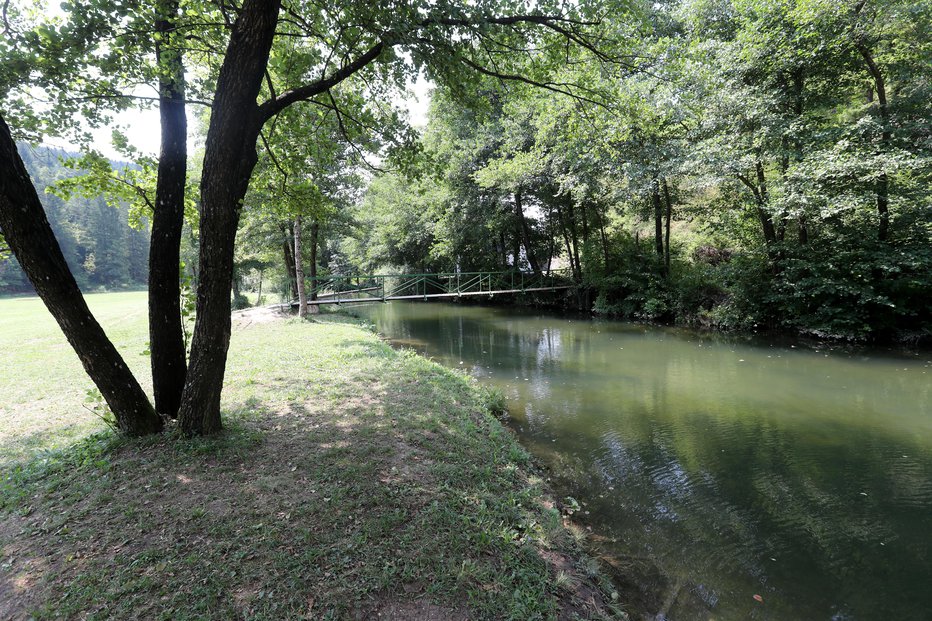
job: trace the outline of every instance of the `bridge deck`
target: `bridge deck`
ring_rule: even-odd
[[[518,289],[509,289],[486,291],[456,292],[432,293],[425,294],[377,296],[346,298],[331,297],[337,294],[323,294],[315,300],[308,300],[308,305],[343,304],[350,304],[410,300],[423,300],[441,298],[447,298],[484,295],[488,296],[531,292],[554,291],[571,289],[575,286],[565,285],[561,286],[537,287]],[[296,301],[292,301],[291,305],[294,309],[300,303]]]

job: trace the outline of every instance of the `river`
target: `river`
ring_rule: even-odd
[[[621,595],[655,617],[673,620],[788,619],[879,620],[932,618],[932,354],[873,352],[797,342],[770,342],[619,322],[557,316],[510,308],[399,302],[357,309],[394,343],[414,348],[448,366],[468,372],[507,395],[512,425],[526,447],[553,472],[555,490],[580,502],[579,519],[629,582]]]

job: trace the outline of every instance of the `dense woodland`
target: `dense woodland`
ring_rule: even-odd
[[[41,196],[45,212],[70,268],[83,291],[110,290],[145,286],[147,277],[147,262],[149,239],[146,221],[131,213],[126,205],[109,203],[102,195],[92,198],[74,195],[63,198],[63,192],[54,193],[60,182],[84,174],[80,171],[63,164],[77,155],[49,148],[33,148],[20,144],[20,153]],[[15,260],[8,252],[0,255],[0,294],[33,293],[33,288]],[[121,163],[113,162],[112,166],[119,167]]]
[[[231,299],[242,303],[241,286],[272,277],[284,294],[304,298],[307,277],[387,270],[566,270],[579,289],[573,304],[613,316],[685,322],[728,329],[780,329],[848,339],[922,339],[930,335],[932,130],[931,3],[902,0],[727,0],[539,2],[406,2],[375,6],[361,3],[158,1],[150,5],[98,0],[63,4],[59,15],[14,2],[4,14],[0,112],[0,231],[128,434],[161,430],[160,411],[191,435],[221,428],[219,405],[230,333]],[[100,196],[126,205],[152,223],[147,272],[154,409],[80,298],[82,276],[68,247],[57,253],[56,230],[45,222],[35,186],[15,150],[15,139],[38,142],[51,135],[83,145],[85,176],[64,185],[62,196]],[[87,127],[107,124],[116,111],[156,105],[160,113],[161,153],[144,157],[115,132],[115,146],[134,166],[113,168],[93,149]],[[435,84],[430,120],[422,132],[413,128],[402,105],[405,90],[418,76]],[[187,272],[196,288],[196,320],[189,360],[182,327],[182,286]],[[193,134],[204,144],[188,157],[187,138]]]
[[[605,75],[596,64],[568,60],[559,80],[587,84],[585,96],[570,97],[522,84],[487,78],[474,94],[441,87],[434,94],[429,122],[420,139],[421,155],[413,170],[375,175],[361,200],[333,217],[322,268],[369,273],[396,270],[412,272],[564,268],[587,294],[571,301],[608,315],[744,330],[779,329],[850,339],[928,338],[932,316],[932,85],[929,4],[912,2],[846,3],[733,1],[651,3],[636,22],[625,25],[621,75]]]

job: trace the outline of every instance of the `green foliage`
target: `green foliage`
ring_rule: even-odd
[[[119,431],[116,419],[110,408],[104,400],[102,395],[98,389],[94,388],[86,391],[86,396],[84,402],[84,407],[101,421],[115,433]]]
[[[428,269],[531,268],[529,256],[572,268],[580,284],[593,290],[595,312],[641,320],[675,321],[730,330],[783,330],[849,339],[920,338],[929,331],[928,248],[932,247],[930,192],[932,177],[932,80],[927,69],[932,59],[932,11],[927,3],[888,0],[851,6],[818,0],[638,3],[640,19],[609,19],[612,28],[626,35],[626,54],[628,71],[613,72],[589,59],[572,57],[559,74],[570,85],[584,80],[591,87],[584,98],[488,81],[479,83],[473,97],[448,87],[436,91],[423,141],[427,162],[423,176],[431,185],[381,177],[373,182],[353,238],[343,243],[356,265],[421,265]],[[521,193],[527,230],[516,207]]]
[[[590,282],[597,292],[593,310],[602,315],[652,321],[660,321],[672,318],[671,293],[669,284],[660,274],[660,266],[658,260],[650,251],[626,234],[621,234],[612,240],[613,262],[605,272],[590,274]]]

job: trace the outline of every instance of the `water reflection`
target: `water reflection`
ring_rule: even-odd
[[[368,310],[383,334],[414,346],[448,365],[467,370],[502,389],[509,398],[515,428],[527,446],[559,472],[561,488],[583,502],[589,524],[629,569],[647,559],[661,572],[645,571],[653,597],[643,595],[654,613],[670,619],[928,619],[932,605],[932,447],[932,363],[925,357],[876,355],[786,344],[751,343],[620,323],[558,318],[481,307],[393,303]]]

